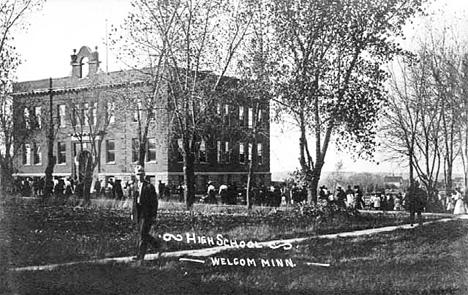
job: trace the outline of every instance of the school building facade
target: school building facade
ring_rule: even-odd
[[[136,110],[126,107],[119,103],[124,93],[137,97],[148,92],[148,83],[140,72],[136,70],[109,72],[102,72],[99,67],[99,54],[84,45],[78,52],[74,51],[71,57],[71,77],[48,79],[15,83],[13,87],[13,95],[15,117],[20,118],[17,123],[18,129],[33,129],[26,140],[22,140],[19,155],[16,159],[17,171],[16,176],[35,178],[44,176],[47,160],[47,129],[51,111],[55,125],[54,148],[55,163],[54,176],[58,177],[77,178],[81,168],[85,163],[80,162],[84,153],[95,155],[98,160],[95,175],[101,180],[120,179],[124,182],[131,179],[138,157]],[[207,182],[244,184],[247,179],[248,163],[251,159],[252,143],[246,139],[225,136],[221,134],[218,138],[208,137],[209,141],[199,140],[195,164],[196,187],[200,192],[204,189]],[[146,148],[145,169],[152,182],[156,183],[160,180],[168,185],[177,185],[183,181],[183,160],[178,147],[179,141],[171,123],[172,116],[166,102],[162,100],[159,105],[155,105],[155,117],[150,126]],[[257,118],[263,131],[257,135],[255,142],[258,166],[255,172],[257,182],[268,185],[271,181],[270,164],[270,142],[269,105],[266,101],[259,110]],[[216,104],[215,112],[222,112],[225,123],[240,129],[252,128],[252,114],[254,106],[245,100],[237,102],[225,101],[221,96]],[[101,124],[104,119],[106,126]]]

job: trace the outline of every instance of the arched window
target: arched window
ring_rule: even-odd
[[[89,59],[87,57],[83,57],[83,58],[81,62],[81,78],[84,78],[88,76],[89,72],[89,63],[88,65]]]

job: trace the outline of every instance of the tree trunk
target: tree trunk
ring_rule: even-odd
[[[185,151],[183,156],[184,158],[184,166],[183,170],[184,176],[184,182],[185,186],[184,193],[184,198],[187,208],[187,210],[191,210],[195,201],[195,176],[194,172],[195,168],[195,158],[193,148],[188,140],[184,140],[184,149]]]
[[[252,188],[254,181],[255,183],[253,170],[253,165],[252,161],[251,161],[248,166],[247,184],[246,191],[246,205],[248,210],[251,210],[252,208],[253,203],[252,196]]]
[[[46,198],[52,196],[54,182],[53,181],[53,173],[56,159],[53,153],[54,137],[54,133],[53,110],[53,104],[52,83],[52,79],[50,79],[49,98],[49,128],[47,136],[48,142],[48,161],[47,166],[45,170],[45,178],[43,196]]]
[[[15,183],[12,173],[13,169],[10,167],[14,167],[8,163],[9,159],[5,159],[5,163],[3,164],[1,168],[0,187],[2,191],[2,192],[9,193],[13,192]]]
[[[318,197],[317,196],[318,186],[320,178],[320,172],[316,171],[314,171],[314,176],[313,174],[312,179],[309,186],[308,187],[307,191],[308,195],[308,203],[311,204],[316,204],[317,202]],[[318,169],[317,167],[316,170]]]
[[[49,139],[48,148],[48,163],[46,167],[45,174],[44,188],[43,195],[46,199],[52,195],[54,183],[53,180],[53,173],[56,159],[54,155],[53,154],[53,140]]]

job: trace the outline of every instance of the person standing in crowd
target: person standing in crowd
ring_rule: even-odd
[[[329,194],[328,189],[324,185],[320,187],[319,194],[319,201],[324,204],[327,204],[329,200],[328,201]]]
[[[122,200],[124,197],[123,189],[122,188],[121,181],[120,179],[116,179],[114,183],[114,187],[113,187],[115,195],[115,196],[118,200]]]
[[[343,208],[347,207],[346,206],[345,202],[346,198],[346,194],[344,190],[340,187],[338,187],[337,190],[335,201],[338,207]]]
[[[70,178],[67,178],[65,181],[65,198],[67,199],[72,196],[74,192],[73,191],[72,182],[71,184]]]
[[[446,199],[446,211],[447,211],[451,213],[454,209],[455,201],[455,197],[453,193],[451,194],[447,194]]]
[[[402,209],[402,197],[400,192],[395,198],[394,210],[397,211],[401,211]]]
[[[158,190],[157,192],[159,196],[159,199],[162,199],[164,195],[165,185],[160,179],[158,182]]]
[[[217,204],[216,195],[216,191],[215,187],[211,181],[208,182],[207,195],[208,203],[215,204]]]
[[[99,198],[101,195],[101,183],[99,179],[100,178],[97,178],[95,179],[94,188],[96,196],[96,198]]]
[[[464,201],[463,197],[460,191],[458,190],[454,190],[454,199],[455,203],[453,213],[454,214],[458,215],[459,214],[464,214],[468,213],[467,210],[466,205]]]
[[[227,204],[227,203],[228,186],[227,185],[223,183],[223,184],[220,185],[219,190],[219,194],[221,199],[221,203],[223,204]]]
[[[394,209],[394,205],[395,201],[393,195],[389,194],[386,195],[387,203],[387,210],[389,211],[393,211]]]
[[[346,197],[346,204],[347,208],[355,208],[355,194],[351,187],[352,186],[348,186],[346,192],[345,191]]]
[[[361,190],[360,189],[359,185],[355,185],[354,187],[355,191],[355,195],[356,209],[360,209],[361,210],[365,209],[365,205],[363,199],[363,194]]]
[[[157,216],[158,202],[157,194],[154,185],[145,179],[145,172],[143,166],[137,165],[135,169],[135,174],[137,178],[137,182],[134,188],[133,197],[133,201],[132,220],[137,223],[139,235],[138,252],[135,259],[137,263],[141,265],[147,250],[149,244],[159,251],[160,249],[160,241],[158,240],[149,233],[154,222]]]
[[[412,226],[415,220],[415,214],[418,218],[418,222],[421,226],[422,222],[422,212],[425,206],[426,194],[419,186],[419,182],[415,181],[408,189],[408,191],[405,197],[410,213],[410,219]]]
[[[380,210],[381,208],[381,199],[379,195],[375,194],[373,194],[370,200],[371,204],[373,205],[373,209],[376,210]]]
[[[63,196],[64,191],[65,187],[65,184],[62,178],[59,178],[56,183],[54,188],[54,192],[56,196]]]

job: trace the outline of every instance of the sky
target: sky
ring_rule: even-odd
[[[27,32],[15,35],[17,49],[22,59],[22,63],[18,69],[17,74],[18,81],[25,81],[69,76],[71,72],[70,57],[74,49],[78,50],[83,46],[88,46],[93,49],[97,46],[101,62],[101,69],[112,71],[118,70],[122,68],[111,51],[106,51],[106,31],[109,31],[112,25],[119,26],[131,8],[130,0],[47,0],[42,10],[31,15]],[[298,166],[299,144],[298,133],[289,127],[284,130],[282,125],[272,124],[271,131],[271,169],[273,173],[280,171],[292,171]],[[382,172],[398,175],[406,172],[406,168],[393,163],[385,162],[382,154],[376,154],[374,163],[362,160],[355,161],[346,153],[341,153],[331,148],[328,153],[325,162],[324,171],[333,171],[337,162],[343,161],[343,170],[355,172]],[[464,15],[468,8],[468,0],[434,0],[432,6],[437,13],[431,21],[439,27]],[[406,28],[407,35],[406,44],[410,46],[413,39],[418,36],[418,25],[422,22],[418,21]],[[467,30],[468,26],[459,27],[460,32]]]

